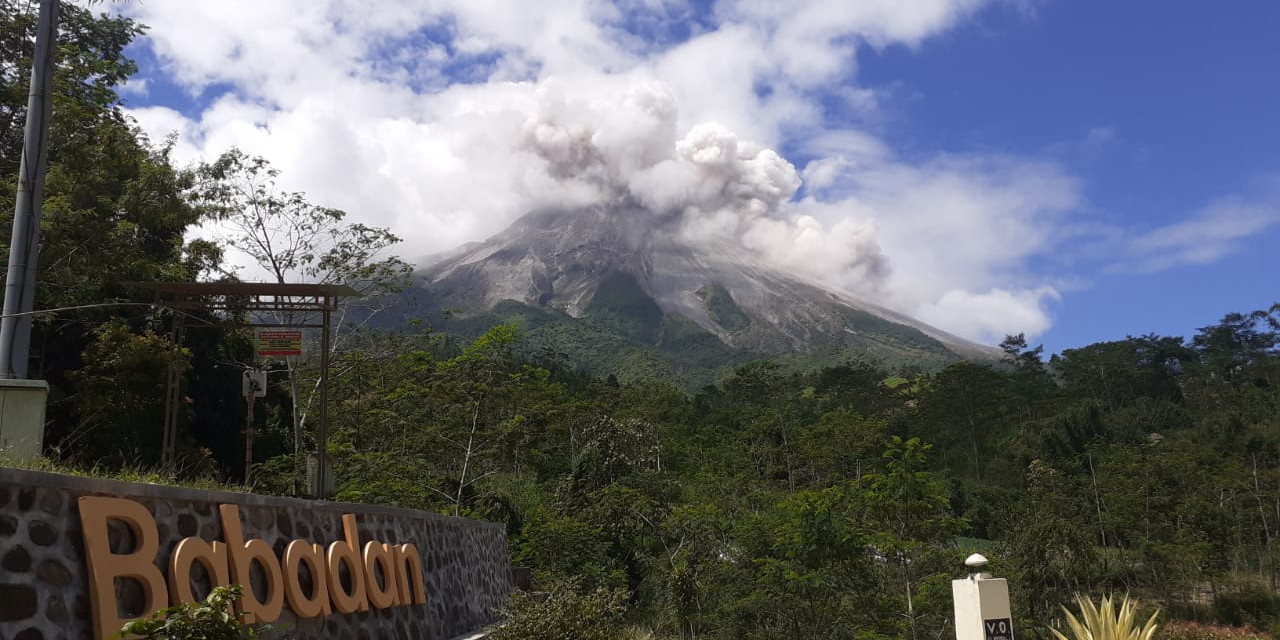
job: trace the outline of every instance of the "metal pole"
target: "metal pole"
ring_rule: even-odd
[[[251,486],[251,475],[253,456],[253,450],[255,433],[254,424],[254,408],[256,395],[256,390],[250,384],[250,391],[246,396],[247,407],[246,424],[246,428],[244,482],[246,487]]]
[[[3,315],[0,319],[0,378],[27,378],[32,323],[30,313],[33,309],[39,245],[39,230],[44,180],[47,166],[48,144],[48,121],[50,117],[53,62],[52,52],[57,34],[58,0],[42,0],[40,9],[25,125],[23,150],[20,158],[19,179],[3,305]]]
[[[321,347],[321,374],[319,420],[317,433],[318,445],[317,493],[319,498],[327,498],[327,449],[328,403],[330,334],[331,326],[331,305],[335,298],[324,296]]]

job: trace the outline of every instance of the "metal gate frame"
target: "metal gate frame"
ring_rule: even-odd
[[[147,283],[139,286],[156,294],[156,305],[176,311],[170,331],[172,352],[167,376],[162,449],[162,465],[168,467],[175,463],[181,372],[177,356],[182,344],[192,311],[224,312],[234,314],[249,312],[272,312],[303,315],[319,313],[322,322],[249,323],[254,327],[321,328],[321,353],[320,404],[317,431],[318,465],[316,483],[316,497],[327,498],[327,452],[329,359],[332,311],[336,310],[339,298],[360,296],[359,292],[346,285],[332,284],[272,283]],[[210,323],[190,326],[206,328],[222,328]]]

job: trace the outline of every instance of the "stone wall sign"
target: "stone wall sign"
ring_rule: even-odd
[[[200,600],[215,586],[234,583],[246,585],[238,604],[251,623],[269,623],[300,640],[311,638],[453,638],[491,624],[511,590],[510,565],[502,526],[407,510],[133,484],[0,468],[0,638],[108,640],[129,620],[146,616],[170,604]]]
[[[141,503],[121,498],[86,496],[78,500],[97,640],[108,640],[128,621],[120,617],[115,585],[117,578],[131,578],[143,582],[145,596],[143,617],[148,617],[168,604],[198,601],[191,584],[192,569],[198,561],[216,585],[252,584],[251,563],[258,563],[265,577],[265,597],[260,600],[251,590],[243,594],[238,604],[248,623],[272,623],[281,617],[285,602],[299,618],[311,618],[336,612],[351,613],[427,602],[420,555],[413,543],[393,545],[371,540],[361,545],[354,514],[343,514],[344,539],[333,542],[327,548],[299,538],[288,543],[283,557],[278,559],[269,544],[261,539],[244,540],[238,505],[220,504],[224,541],[208,541],[193,535],[179,541],[170,556],[167,581],[155,562],[160,547],[156,521]],[[107,524],[114,518],[129,528],[137,544],[130,553],[112,553]],[[340,578],[344,569],[349,578],[345,587]],[[304,571],[309,585],[303,586]]]

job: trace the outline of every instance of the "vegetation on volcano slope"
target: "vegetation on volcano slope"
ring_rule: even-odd
[[[793,344],[760,323],[753,323],[734,303],[726,290],[716,285],[705,287],[698,293],[713,320],[730,329],[735,344],[760,344],[777,353],[732,346],[686,317],[663,312],[629,275],[617,273],[606,276],[579,318],[557,309],[506,300],[485,311],[447,308],[448,293],[426,288],[406,292],[400,318],[383,320],[387,329],[424,322],[447,334],[465,341],[477,338],[493,325],[514,324],[525,335],[519,351],[536,359],[550,358],[591,375],[629,381],[659,378],[671,381],[690,391],[718,382],[737,366],[770,357],[790,370],[809,370],[861,360],[896,372],[935,371],[961,358],[940,343],[916,329],[851,309],[838,308],[833,312],[843,325],[830,334],[815,330],[812,349],[798,352]]]
[[[702,287],[695,293],[703,303],[710,319],[726,331],[735,332],[745,329],[751,324],[751,320],[737,305],[728,291],[719,285],[714,284]]]

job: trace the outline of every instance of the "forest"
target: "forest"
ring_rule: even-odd
[[[964,575],[962,559],[976,550],[990,557],[995,574],[1009,579],[1020,636],[1040,637],[1074,593],[1127,593],[1164,608],[1167,617],[1269,629],[1277,620],[1275,535],[1280,516],[1276,377],[1280,372],[1276,309],[1231,315],[1190,338],[1135,336],[1066,351],[1047,360],[1018,336],[1005,341],[1006,361],[992,365],[959,363],[936,372],[899,376],[857,362],[812,372],[788,372],[766,361],[739,367],[721,383],[692,395],[659,382],[622,385],[537,365],[519,357],[517,329],[502,325],[459,351],[431,334],[366,336],[366,346],[343,353],[335,401],[339,499],[397,504],[506,522],[515,565],[530,567],[539,586],[575,581],[579,589],[618,589],[631,618],[680,637],[763,638],[947,637],[951,611],[950,580]]]
[[[1018,335],[1005,340],[1001,362],[960,362],[937,370],[888,369],[860,360],[812,370],[762,360],[728,370],[718,383],[692,392],[659,380],[622,383],[567,367],[563,354],[525,350],[518,325],[499,325],[466,342],[415,324],[399,332],[369,328],[385,294],[407,286],[410,266],[391,255],[397,238],[275,188],[276,170],[235,150],[206,165],[175,167],[171,141],[149,141],[125,115],[115,88],[136,70],[124,49],[144,27],[67,5],[60,34],[31,376],[49,381],[47,455],[58,464],[104,472],[158,464],[166,371],[176,353],[184,372],[178,478],[239,479],[243,462],[241,372],[256,361],[246,317],[207,315],[176,352],[167,339],[173,316],[134,283],[232,279],[224,254],[234,248],[249,254],[278,279],[349,283],[368,296],[343,311],[334,345],[329,414],[337,499],[411,507],[505,523],[515,566],[530,568],[534,589],[552,596],[515,602],[516,615],[594,622],[608,634],[631,625],[660,638],[943,638],[951,635],[951,580],[964,575],[963,558],[981,551],[997,576],[1009,578],[1018,636],[1045,639],[1074,594],[1130,594],[1169,619],[1280,631],[1280,552],[1280,307],[1228,314],[1189,337],[1139,335],[1047,355]],[[317,357],[273,363],[268,394],[255,408],[260,431],[252,491],[299,493],[306,453],[314,448]],[[17,2],[0,4],[0,205],[12,212],[35,15]],[[289,228],[288,242],[255,255],[260,228]],[[187,231],[210,220],[223,223],[223,239],[187,241]],[[11,220],[0,220],[4,250]]]

